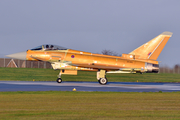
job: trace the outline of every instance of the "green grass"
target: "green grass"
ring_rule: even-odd
[[[105,120],[114,119],[133,119],[137,120],[142,119],[142,120],[147,119],[151,120],[154,119],[180,119],[180,92],[142,92],[141,93],[135,92],[89,92],[53,91],[39,92],[41,91],[33,92],[23,92],[0,92],[0,119],[5,120],[21,120],[26,119],[30,120],[53,119],[71,119],[75,120],[84,119],[101,119]],[[44,69],[22,68],[0,68],[0,80],[12,80],[31,81],[34,79],[37,81],[55,81],[57,75],[60,71],[55,71],[51,69]],[[115,74],[107,74],[108,80],[112,82],[138,82],[157,82],[180,82],[180,74]],[[79,71],[77,76],[69,75],[63,75],[62,78],[65,81],[96,81],[96,72],[91,72]]]
[[[13,80],[28,81],[32,81],[33,79],[36,81],[56,81],[57,77],[58,73],[59,75],[59,70],[55,71],[52,69],[46,69],[28,68],[0,68],[0,80]],[[136,73],[138,74],[107,74],[108,81],[111,82],[152,82],[180,82],[180,74],[164,74],[166,73],[156,74],[148,73],[142,74]],[[62,75],[63,82],[64,81],[92,81],[97,82],[96,76],[96,72],[78,71],[78,75]]]
[[[160,92],[155,93],[149,92],[150,93],[142,92],[144,93],[128,92],[130,93],[122,92],[73,92],[51,91],[46,92],[0,92],[0,119],[22,120],[25,119],[39,119],[37,120],[46,119],[71,119],[75,120],[84,119],[104,119],[102,120],[111,119],[143,119],[141,120],[148,119],[150,120],[155,119],[180,119],[180,92],[164,93],[158,93]]]
[[[0,68],[0,79],[3,80],[13,80],[28,81],[32,81],[34,79],[40,81],[47,81],[47,80],[51,81],[56,79],[59,71],[55,71],[52,69],[44,69],[28,68]]]

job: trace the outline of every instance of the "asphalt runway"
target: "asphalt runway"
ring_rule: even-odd
[[[72,91],[75,87],[76,89],[76,91],[103,91],[122,92],[156,92],[160,91],[167,92],[180,91],[180,83],[158,83],[132,82],[109,82],[109,83],[105,85],[101,85],[97,82],[63,82],[59,84],[56,82],[48,82],[44,81],[40,82],[36,81],[0,81],[0,91]]]

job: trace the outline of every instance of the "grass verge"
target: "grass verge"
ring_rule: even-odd
[[[0,118],[3,119],[36,119],[40,120],[43,119],[72,119],[74,120],[85,119],[139,119],[180,119],[180,92],[164,93],[158,93],[160,92],[154,93],[150,92],[146,93],[146,92],[141,93],[131,92],[125,93],[127,92],[74,92],[52,91],[45,92],[0,92]]]
[[[0,80],[14,80],[27,81],[31,81],[35,80],[36,81],[56,81],[57,77],[58,73],[59,75],[59,70],[55,71],[51,69],[46,69],[28,68],[0,68]],[[108,81],[111,82],[152,82],[180,82],[180,74],[154,74],[147,73],[143,74],[107,74]],[[64,81],[92,81],[97,82],[96,76],[96,72],[78,71],[78,75],[77,76],[73,75],[62,75],[63,82]]]

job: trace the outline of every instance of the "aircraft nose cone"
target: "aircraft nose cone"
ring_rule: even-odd
[[[25,52],[20,52],[18,53],[7,55],[6,56],[11,58],[23,60],[26,60],[26,57],[27,53]]]

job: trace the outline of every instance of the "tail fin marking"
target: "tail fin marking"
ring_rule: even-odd
[[[159,35],[153,39],[139,47],[130,53],[129,54],[137,55],[141,56],[138,58],[145,59],[149,59],[156,60],[160,54],[162,50],[171,36],[172,36],[172,33],[170,32],[163,32],[163,33]]]

